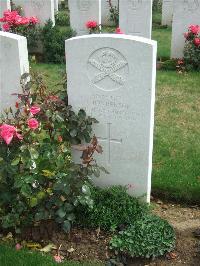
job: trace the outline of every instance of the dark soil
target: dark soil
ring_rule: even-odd
[[[178,204],[164,203],[159,200],[153,200],[152,203],[153,209],[153,213],[169,221],[175,229],[177,238],[176,249],[165,257],[153,260],[129,259],[125,260],[127,264],[116,264],[116,266],[128,265],[129,266],[150,266],[154,265],[158,266],[173,265],[188,265],[200,266],[200,208],[196,206],[188,207],[184,207]],[[43,247],[47,244],[52,243],[57,247],[60,247],[60,252],[63,257],[67,259],[81,261],[94,261],[94,265],[95,266],[97,262],[101,262],[104,266],[106,261],[109,261],[111,257],[115,257],[116,254],[113,254],[109,249],[109,243],[111,235],[98,229],[96,230],[91,230],[80,228],[73,228],[70,234],[63,233],[56,230],[50,230],[52,233],[50,239],[52,240],[46,240],[42,242]],[[56,250],[52,251],[55,255]]]

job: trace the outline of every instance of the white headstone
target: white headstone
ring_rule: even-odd
[[[53,25],[55,25],[54,3],[54,0],[14,0],[14,2],[18,7],[18,5],[22,7],[26,16],[36,16],[39,20],[39,22],[42,26],[43,25],[45,24],[47,20],[51,19],[53,21]]]
[[[163,0],[162,5],[162,25],[166,25],[170,26],[172,25],[173,13],[173,0]]]
[[[156,70],[156,42],[148,39],[134,36],[111,34],[94,34],[80,37],[76,37],[66,41],[68,89],[69,102],[77,112],[80,108],[85,109],[88,115],[95,117],[99,122],[94,128],[94,132],[102,146],[104,151],[102,155],[97,156],[98,165],[102,165],[111,173],[107,175],[102,174],[101,177],[95,180],[96,184],[103,187],[114,185],[125,185],[129,186],[129,194],[137,196],[143,196],[149,203],[150,199],[152,158],[154,114],[155,86]]]
[[[58,4],[59,6],[58,0],[54,0],[54,9],[57,13],[58,11]]]
[[[126,34],[148,38],[151,38],[152,26],[152,0],[121,0],[119,3],[119,26],[122,31]]]
[[[68,2],[70,13],[70,24],[72,28],[72,29],[76,31],[77,35],[83,35],[88,34],[88,30],[86,27],[86,22],[90,20],[95,21],[96,21],[98,24],[100,20],[99,15],[99,0],[68,0]]]
[[[0,18],[3,17],[3,12],[6,10],[11,10],[10,0],[0,0]]]
[[[174,1],[174,11],[172,29],[172,36],[171,57],[174,58],[182,58],[183,56],[184,45],[185,45],[184,33],[187,32],[188,28],[191,24],[200,25],[200,0],[180,0],[178,1]]]
[[[21,93],[20,82],[21,74],[29,72],[28,52],[27,49],[27,41],[25,37],[18,35],[10,33],[0,31],[0,89],[0,111],[11,106],[13,106],[17,99],[16,96],[12,96],[13,93]]]
[[[110,26],[114,25],[112,21],[110,19],[110,8],[109,1],[107,0],[101,0],[101,5],[102,21],[102,25],[109,26]],[[118,8],[118,0],[111,0],[112,6]]]

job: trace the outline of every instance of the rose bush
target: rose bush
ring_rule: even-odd
[[[39,38],[39,29],[37,26],[39,22],[39,20],[35,17],[25,17],[20,15],[18,11],[14,10],[14,11],[13,11],[8,10],[4,11],[3,16],[4,17],[0,18],[0,22],[2,23],[2,30],[8,32],[18,34],[27,37],[28,45],[28,47],[32,47],[36,46],[37,41]]]
[[[200,26],[198,25],[190,25],[187,32],[184,34],[185,40],[184,57],[184,63],[187,71],[188,70],[195,70],[200,71]]]
[[[98,33],[99,31],[99,26],[97,22],[95,21],[87,21],[86,24],[87,29],[88,29],[90,34],[94,33]]]
[[[42,221],[51,220],[62,226],[65,231],[69,231],[71,223],[75,220],[74,209],[77,203],[91,206],[93,202],[90,196],[90,182],[92,174],[99,175],[99,168],[93,160],[92,155],[96,152],[102,151],[95,137],[89,146],[84,146],[76,145],[77,149],[84,152],[83,160],[81,164],[76,164],[72,161],[71,152],[71,148],[72,144],[80,144],[81,141],[88,142],[92,139],[90,136],[92,123],[97,122],[94,118],[88,117],[84,111],[80,110],[78,114],[74,114],[71,107],[66,104],[66,97],[55,95],[49,95],[46,91],[46,87],[40,76],[34,75],[33,79],[27,74],[22,75],[22,93],[17,95],[18,99],[15,110],[10,108],[3,113],[0,122],[0,224],[2,228],[15,229],[18,233],[21,228],[38,224]]]

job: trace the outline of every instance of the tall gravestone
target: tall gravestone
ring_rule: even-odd
[[[108,170],[110,174],[106,175],[102,173],[101,177],[95,180],[96,184],[103,187],[114,185],[121,185],[129,187],[129,194],[137,196],[143,196],[149,203],[150,199],[152,158],[154,114],[155,86],[156,70],[156,42],[144,38],[125,35],[109,34],[95,34],[80,37],[76,37],[66,41],[67,70],[68,78],[68,89],[69,102],[77,112],[80,108],[85,109],[88,115],[95,117],[99,122],[94,128],[94,132],[102,146],[104,151],[102,155],[97,156],[97,163],[104,166]]]
[[[173,0],[163,0],[162,5],[162,25],[166,25],[170,26],[172,25],[173,13]]]
[[[51,19],[53,23],[53,25],[55,25],[54,2],[54,0],[14,0],[14,2],[18,7],[18,5],[22,7],[26,16],[36,16],[39,20],[40,24],[43,25],[45,24],[47,20]]]
[[[122,31],[126,34],[130,35],[139,36],[147,38],[151,38],[152,26],[152,0],[121,0],[119,3],[119,26]]]
[[[171,57],[174,58],[182,58],[183,56],[184,45],[185,45],[184,33],[187,32],[188,28],[191,24],[200,24],[200,0],[180,0],[178,1],[174,1],[174,11],[172,29],[172,38],[171,53]]]
[[[10,0],[0,0],[0,17],[3,17],[3,12],[6,10],[11,10]]]
[[[58,4],[59,6],[58,0],[54,0],[54,8],[55,12],[58,12]]]
[[[102,25],[109,26],[110,26],[114,25],[112,21],[110,19],[110,8],[109,1],[107,0],[101,0],[101,15]],[[118,8],[118,0],[111,0],[111,3],[114,8]]]
[[[92,20],[97,22],[98,24],[100,20],[99,15],[100,15],[99,10],[99,0],[68,0],[68,2],[70,13],[70,24],[72,28],[72,29],[76,31],[77,35],[81,35],[88,34],[88,31],[85,24],[86,24],[87,21]]]
[[[16,96],[12,96],[13,93],[21,93],[20,82],[21,75],[24,73],[29,72],[28,52],[27,49],[27,41],[25,37],[10,33],[0,31],[0,111],[11,106],[13,106],[16,101]]]

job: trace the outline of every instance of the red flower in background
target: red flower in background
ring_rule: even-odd
[[[194,38],[194,41],[193,41],[195,45],[195,46],[199,47],[200,45],[200,38],[196,37],[198,38]]]
[[[29,20],[30,23],[35,24],[39,23],[39,20],[35,17],[30,17]]]
[[[7,24],[3,24],[2,27],[5,32],[8,32],[10,29],[10,25],[6,23]]]
[[[184,33],[185,40],[186,39],[188,39],[190,35],[190,34],[191,33],[188,32]]]
[[[38,19],[35,17],[23,17],[19,15],[17,11],[13,11],[8,10],[4,11],[3,16],[4,17],[0,18],[0,22],[6,23],[7,24],[3,24],[2,27],[4,31],[8,31],[11,30],[11,26],[12,28],[16,28],[20,26],[27,26],[34,25],[38,23]]]
[[[95,21],[87,21],[86,23],[86,27],[89,29],[95,29],[97,26],[97,22]]]
[[[124,31],[123,33],[119,27],[117,29],[116,27],[115,33],[118,34],[124,34]]]
[[[189,31],[195,35],[197,35],[200,31],[200,26],[198,25],[190,25],[189,30]]]

